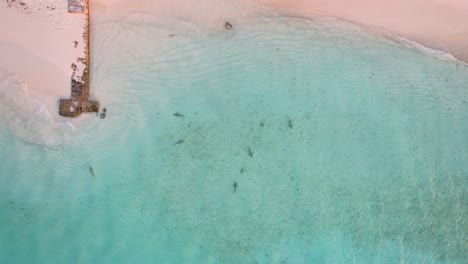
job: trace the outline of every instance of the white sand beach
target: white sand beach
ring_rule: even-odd
[[[1,19],[0,30],[0,72],[8,76],[15,75],[27,85],[28,91],[38,91],[56,97],[70,97],[70,79],[72,72],[71,66],[73,62],[79,66],[76,62],[77,58],[84,57],[84,49],[83,36],[85,21],[85,14],[69,14],[67,1],[58,0],[40,1],[26,1],[10,1],[0,3],[0,15]]]

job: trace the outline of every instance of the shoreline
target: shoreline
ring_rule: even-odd
[[[72,73],[70,65],[78,57],[84,57],[83,36],[85,21],[85,15],[68,13],[68,6],[64,5],[43,13],[27,13],[4,7],[0,2],[0,16],[5,12],[14,20],[0,25],[0,33],[4,32],[0,37],[0,55],[4,57],[0,64],[0,99],[1,121],[17,135],[29,142],[39,142],[46,145],[59,145],[93,123],[94,115],[85,114],[72,119],[60,116],[58,107],[60,98],[70,98],[71,79]],[[130,7],[124,5],[96,6],[99,2],[108,0],[91,0],[90,10],[93,16],[90,30],[96,33],[91,41],[93,61],[90,68],[91,74],[91,98],[99,98],[101,105],[112,107],[116,97],[110,91],[110,80],[101,73],[106,71],[103,67],[112,68],[113,64],[108,62],[120,63],[126,60],[105,57],[99,50],[116,47],[121,40],[130,41],[130,46],[120,47],[123,58],[134,56],[146,56],[145,51],[148,47],[163,52],[171,50],[184,43],[195,41],[214,35],[223,39],[228,39],[238,31],[247,30],[255,19],[285,17],[311,19],[311,10],[274,9],[258,4],[248,8],[239,5],[237,9],[224,6],[214,6],[215,10],[205,9],[208,2],[218,0],[206,0],[200,8],[196,8],[198,4],[193,2],[183,9],[167,10],[174,6],[170,4],[163,8],[154,3],[162,0],[149,1],[138,7],[133,2],[127,3]],[[425,52],[423,56],[446,59],[451,57],[442,52],[431,49],[381,28],[321,13],[320,17],[327,17],[360,30],[370,30],[369,34],[392,45],[401,45],[401,49],[412,49],[416,52]],[[101,26],[107,27],[111,30],[117,30],[121,27],[134,27],[136,32],[143,30],[139,25],[148,22],[144,27],[151,27],[159,32],[158,41],[140,46],[137,41],[132,41],[132,34],[118,35],[118,39],[106,39],[106,32],[101,30]],[[224,26],[226,21],[232,22],[233,28],[227,32]],[[453,65],[468,64],[453,59]],[[81,40],[75,49],[73,40]],[[60,0],[50,0],[59,3],[64,3]],[[129,48],[136,48],[131,52],[127,52]],[[6,42],[16,45],[5,46]],[[192,11],[199,11],[201,7],[205,13]],[[155,5],[148,7],[149,2]],[[55,25],[60,20],[62,24]]]
[[[408,1],[398,0],[390,2],[382,0],[354,0],[351,5],[338,0],[259,0],[264,4],[274,9],[280,9],[291,10],[295,13],[310,13],[334,17],[365,27],[374,28],[396,37],[401,41],[412,43],[412,47],[420,48],[422,46],[432,50],[449,54],[464,64],[468,64],[468,1],[458,0],[412,0]]]
[[[468,4],[458,0],[431,0],[426,3],[429,14],[444,2],[445,10],[438,17],[450,14],[447,10],[454,10],[456,19],[443,22],[439,29],[450,26],[458,26],[453,34],[467,31],[466,37],[460,36],[464,41],[459,42],[459,49],[467,52],[465,57],[449,46],[431,45],[431,40],[438,40],[431,37],[429,28],[420,34],[427,38],[412,37],[382,25],[389,21],[380,22],[374,18],[364,19],[356,15],[376,10],[376,4],[370,4],[366,10],[351,6],[339,6],[336,0],[327,1],[319,0],[238,0],[228,3],[221,3],[217,0],[205,0],[197,3],[177,1],[169,2],[162,0],[92,0],[89,7],[93,14],[93,21],[91,27],[109,21],[121,21],[134,14],[143,14],[153,16],[166,21],[179,21],[193,25],[206,32],[224,32],[224,21],[231,21],[236,29],[246,18],[260,16],[288,16],[308,19],[312,16],[326,16],[352,24],[400,44],[405,47],[417,50],[438,58],[453,60],[464,65],[468,65]],[[82,36],[86,26],[85,15],[69,13],[67,1],[52,0],[46,4],[23,0],[24,6],[17,2],[0,2],[0,16],[8,22],[0,24],[0,55],[3,59],[0,63],[0,72],[4,76],[13,76],[21,80],[25,85],[25,96],[39,98],[54,122],[63,122],[57,111],[58,99],[70,97],[71,78],[79,80],[85,68],[93,69],[75,59],[84,57],[87,51]],[[426,22],[428,18],[419,18],[416,13],[413,23],[400,22],[395,25],[416,29]],[[395,4],[386,16],[388,18],[403,6]],[[420,7],[421,0],[413,0],[411,7]],[[369,3],[369,0],[356,0],[357,6]],[[467,21],[462,25],[451,25],[452,21]],[[180,25],[174,24],[172,30],[185,29]],[[456,42],[451,38],[441,38],[443,42]],[[71,63],[79,67],[75,72],[70,68]],[[459,18],[460,13],[467,14],[466,18]],[[459,4],[455,6],[446,5],[453,2]],[[379,10],[386,10],[383,5]],[[401,4],[403,0],[394,1]],[[94,95],[96,89],[91,89]],[[79,41],[78,45],[72,42]]]
[[[333,17],[361,26],[380,29],[394,36],[398,36],[400,41],[407,40],[430,49],[450,54],[459,61],[468,64],[468,1],[458,0],[397,0],[389,2],[384,0],[355,0],[351,3],[344,3],[340,0],[237,0],[221,4],[219,0],[208,0],[192,3],[181,0],[170,3],[164,0],[137,0],[133,1],[123,0],[95,0],[91,2],[91,7],[98,21],[110,21],[121,20],[133,14],[141,13],[158,17],[185,21],[209,30],[222,30],[221,26],[228,20],[236,23],[246,17],[270,15],[275,14],[286,14],[290,16],[306,17],[312,14]]]
[[[311,12],[310,14],[304,16],[302,15],[298,16],[297,13],[289,15],[290,17],[307,19],[311,19],[311,17],[327,17],[335,19],[358,27],[366,31],[370,34],[381,38],[385,38],[390,40],[406,48],[418,50],[419,51],[430,56],[432,56],[438,59],[448,60],[468,66],[468,57],[466,60],[462,58],[457,58],[449,51],[430,47],[418,42],[399,35],[387,29],[371,25],[361,23],[350,20],[344,18],[326,14],[322,13],[315,13]]]
[[[468,58],[465,60],[462,58],[455,57],[450,51],[443,49],[439,49],[424,45],[424,44],[397,34],[387,29],[354,21],[344,18],[320,12],[306,11],[308,12],[287,9],[277,10],[272,14],[265,15],[266,18],[279,17],[297,19],[303,19],[307,21],[311,21],[315,18],[329,18],[358,28],[377,38],[379,38],[383,41],[388,40],[393,43],[401,46],[401,48],[405,48],[412,49],[437,59],[452,61],[456,63],[468,66]]]

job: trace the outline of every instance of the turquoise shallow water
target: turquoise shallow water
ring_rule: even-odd
[[[51,130],[36,137],[15,133],[22,128],[9,121],[0,123],[0,159],[0,263],[395,263],[463,263],[467,262],[468,170],[468,68],[456,62],[444,61],[374,36],[353,26],[329,19],[259,18],[238,24],[231,32],[196,31],[189,25],[169,26],[156,20],[134,20],[96,25],[93,29],[93,84],[96,95],[109,110],[105,120],[89,116],[74,124],[77,130]],[[167,38],[168,32],[178,32],[177,38]],[[59,139],[54,141],[37,139],[47,136]],[[95,178],[88,171],[89,165],[94,168]],[[175,117],[177,111],[185,116]],[[239,184],[235,193],[233,183]]]

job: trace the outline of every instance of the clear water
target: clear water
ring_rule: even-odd
[[[104,120],[90,115],[73,121],[74,130],[65,125],[48,129],[36,119],[12,119],[12,110],[4,109],[0,126],[0,199],[0,263],[463,263],[467,262],[468,158],[468,67],[451,61],[444,61],[376,37],[352,26],[327,19],[261,18],[248,20],[231,31],[208,32],[185,24],[168,25],[156,20],[131,18],[122,22],[104,23],[93,28],[93,90],[109,113]],[[177,38],[167,38],[170,32],[177,32]],[[94,178],[88,171],[90,165],[94,168]],[[177,111],[185,117],[173,116]],[[235,193],[233,183],[239,184]]]

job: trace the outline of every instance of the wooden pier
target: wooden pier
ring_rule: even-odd
[[[99,102],[91,100],[89,100],[89,86],[90,52],[89,37],[90,39],[89,31],[90,24],[89,17],[89,0],[68,0],[69,7],[68,9],[70,13],[85,13],[86,19],[85,31],[83,35],[83,39],[85,44],[85,66],[81,77],[77,79],[71,77],[71,99],[60,99],[59,108],[59,115],[67,117],[76,117],[82,113],[91,112],[99,112]]]

